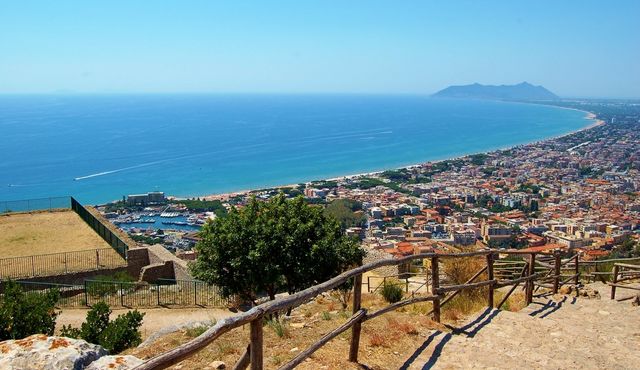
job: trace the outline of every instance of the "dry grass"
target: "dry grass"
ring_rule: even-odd
[[[126,261],[83,221],[74,211],[62,211],[7,214],[0,215],[0,278],[17,278],[33,276],[41,276],[71,272],[84,271],[99,268],[112,268],[126,265]],[[62,252],[78,252],[65,254]]]
[[[10,214],[0,215],[0,258],[16,257],[63,252],[105,248],[109,248],[108,244],[87,225],[74,211],[43,212]]]
[[[435,329],[447,330],[443,325],[437,324],[418,312],[406,309],[384,315],[363,324],[359,356],[361,362],[373,369],[384,369],[399,368]],[[285,321],[287,335],[282,337],[270,327],[264,326],[264,365],[266,369],[275,369],[289,361],[298,353],[311,345],[326,333],[334,329],[346,321],[350,315],[350,307],[346,312],[329,310],[330,308],[341,307],[340,302],[328,297],[319,297],[315,303],[305,305],[295,310],[290,321]],[[192,357],[182,362],[182,369],[203,368],[212,361],[219,360],[224,361],[229,368],[240,358],[249,340],[249,328],[246,326],[230,331]],[[357,369],[357,366],[347,361],[349,346],[350,331],[346,331],[320,349],[308,360],[299,365],[298,369]],[[165,351],[189,340],[190,336],[185,332],[177,332],[164,337],[148,348],[127,350],[127,353],[146,358]],[[363,294],[363,306],[372,311],[387,305],[379,295]],[[330,313],[330,320],[323,319],[323,312]]]

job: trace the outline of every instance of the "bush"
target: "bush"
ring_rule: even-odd
[[[398,302],[402,299],[403,295],[403,290],[401,286],[393,282],[389,283],[385,283],[381,291],[381,294],[385,300],[389,303],[394,303]]]
[[[92,296],[97,297],[103,297],[116,294],[121,288],[125,292],[130,292],[135,290],[135,285],[129,283],[135,282],[135,279],[125,272],[118,272],[112,275],[99,275],[94,277],[93,279],[86,282],[87,293]]]
[[[277,336],[281,338],[288,337],[289,337],[289,334],[287,324],[282,321],[276,318],[272,318],[272,319],[266,321],[266,323],[269,327],[273,329]]]
[[[61,335],[63,336],[82,339],[88,342],[101,345],[111,353],[117,353],[141,343],[141,335],[139,331],[143,319],[144,313],[134,310],[118,316],[115,320],[109,322],[109,317],[111,313],[109,306],[103,302],[99,302],[93,306],[87,314],[86,320],[79,329],[68,326],[62,326]]]
[[[53,335],[57,314],[54,310],[55,305],[60,296],[58,290],[50,290],[44,293],[36,292],[25,293],[20,285],[12,281],[7,281],[4,285],[4,290],[2,298],[0,298],[0,340],[23,338],[33,334],[40,334]]]

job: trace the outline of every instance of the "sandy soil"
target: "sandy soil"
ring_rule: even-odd
[[[103,248],[109,248],[108,244],[87,225],[74,211],[70,211],[26,213],[0,215],[0,258],[14,257]]]

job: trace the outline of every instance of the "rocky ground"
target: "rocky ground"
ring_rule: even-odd
[[[593,284],[589,287],[601,292],[601,298],[577,298],[573,295],[561,295],[536,298],[533,304],[518,312],[486,310],[475,316],[463,326],[450,327],[451,332],[435,331],[426,341],[405,363],[402,368],[409,369],[422,369],[426,368],[443,369],[495,368],[504,369],[527,368],[562,369],[640,369],[640,307],[633,306],[631,301],[617,302],[609,299],[610,289],[602,284]],[[631,295],[630,291],[622,291],[619,296]]]

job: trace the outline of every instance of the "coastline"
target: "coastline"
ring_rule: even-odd
[[[544,106],[577,111],[585,113],[584,120],[592,120],[594,121],[584,127],[558,135],[538,140],[525,143],[517,144],[485,151],[468,153],[447,158],[427,161],[367,172],[351,174],[328,178],[311,180],[304,181],[304,182],[331,181],[337,181],[377,175],[385,171],[405,169],[421,166],[428,163],[439,163],[444,161],[460,159],[471,155],[484,154],[497,151],[508,150],[516,147],[541,143],[551,140],[554,140],[598,127],[606,123],[602,120],[597,118],[595,113],[575,108],[535,103],[522,103],[525,104],[542,105]],[[205,200],[225,200],[237,196],[243,196],[249,193],[261,190],[298,187],[297,183],[293,184],[269,186],[253,189],[247,189],[224,193],[212,193],[205,195],[183,196],[179,197],[169,195],[168,198],[179,200],[184,199],[199,198]]]

